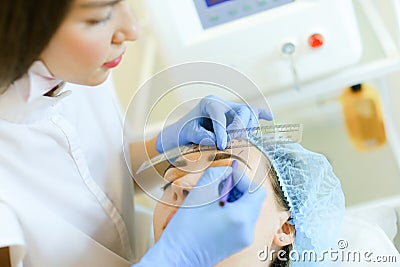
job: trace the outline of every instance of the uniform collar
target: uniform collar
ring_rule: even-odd
[[[13,122],[20,123],[37,121],[46,117],[51,109],[53,107],[64,97],[70,94],[71,91],[63,92],[64,82],[52,76],[42,61],[35,61],[24,76],[16,81],[8,88],[4,94],[0,95],[0,118]],[[58,86],[51,96],[44,96],[50,91]]]

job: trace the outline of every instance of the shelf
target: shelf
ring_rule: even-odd
[[[400,71],[400,57],[389,59],[390,58],[382,59],[356,66],[323,78],[313,82],[302,85],[300,90],[288,89],[274,94],[266,95],[269,103],[275,111],[284,109],[288,111],[299,106],[304,105],[310,102],[314,102],[325,98],[329,98],[335,95],[339,95],[343,90],[345,88],[349,86],[385,76],[397,71]],[[255,100],[250,103],[257,105],[258,100]]]

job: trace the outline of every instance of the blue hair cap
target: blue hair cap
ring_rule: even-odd
[[[289,206],[290,215],[292,219],[290,222],[295,226],[296,231],[296,235],[293,248],[300,255],[297,261],[292,261],[292,266],[310,266],[323,264],[328,259],[322,260],[323,252],[332,249],[337,249],[337,243],[339,238],[341,223],[343,219],[345,210],[345,201],[340,182],[334,173],[331,165],[323,155],[309,151],[297,143],[287,144],[267,145],[269,146],[260,145],[260,137],[249,137],[249,141],[252,143],[267,156],[278,177],[279,182]],[[301,256],[305,251],[313,251],[317,257],[310,262],[306,262]]]

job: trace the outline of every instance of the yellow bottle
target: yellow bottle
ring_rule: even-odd
[[[379,96],[376,90],[370,86],[365,84],[359,84],[345,89],[340,98],[341,103],[347,129],[347,132],[352,143],[357,149],[364,151],[380,147],[386,143],[386,137],[380,103]]]

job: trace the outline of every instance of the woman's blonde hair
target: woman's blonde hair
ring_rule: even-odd
[[[271,165],[270,171],[269,171],[268,175],[270,179],[271,183],[274,193],[275,197],[274,198],[279,207],[280,207],[284,210],[289,211],[289,206],[285,196],[281,187],[278,180],[277,174],[275,170]],[[272,261],[270,266],[273,267],[286,267],[290,266],[290,263],[289,254],[293,247],[292,243],[291,245],[284,246],[281,250],[285,252],[284,256],[286,260],[281,260],[277,257]]]

